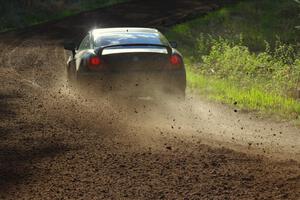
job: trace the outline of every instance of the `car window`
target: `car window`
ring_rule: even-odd
[[[79,47],[79,50],[83,50],[91,48],[90,47],[90,37],[88,34],[82,41]]]
[[[96,33],[94,36],[94,42],[96,47],[100,47],[113,45],[128,44],[153,44],[164,45],[168,45],[168,41],[167,40],[162,34],[158,33],[153,33],[135,32],[125,33],[122,32],[118,33],[101,33],[97,35]]]

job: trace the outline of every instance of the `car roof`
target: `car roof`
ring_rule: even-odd
[[[94,29],[90,31],[93,34],[97,34],[95,35],[106,33],[128,33],[132,32],[137,33],[135,32],[142,33],[158,33],[160,32],[156,29],[150,28],[139,28],[129,27],[125,27],[123,28],[108,28]]]

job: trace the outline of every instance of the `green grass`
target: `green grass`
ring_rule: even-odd
[[[300,30],[296,28],[299,24],[300,7],[292,0],[245,0],[232,6],[228,6],[204,16],[188,22],[171,27],[166,33],[169,39],[177,41],[179,46],[180,51],[184,54],[187,65],[188,75],[187,77],[190,88],[201,93],[211,99],[230,104],[236,102],[240,109],[257,111],[261,113],[278,115],[284,118],[293,119],[300,119],[300,102],[296,98],[296,93],[300,85]]]
[[[257,86],[253,85],[247,88],[241,88],[234,82],[227,80],[216,79],[211,77],[204,76],[198,73],[188,71],[188,86],[195,92],[205,95],[210,99],[231,105],[237,104],[236,105],[238,108],[256,111],[266,114],[275,114],[280,116],[284,118],[293,119],[298,119],[300,111],[300,103],[294,99],[290,98],[284,97],[275,93],[267,93],[261,89],[259,85]]]
[[[67,1],[59,0],[47,1],[43,1],[39,0],[33,1],[32,5],[27,5],[23,2],[19,2],[18,0],[11,0],[9,1],[4,1],[1,6],[0,9],[1,14],[0,19],[0,32],[3,32],[16,29],[38,24],[43,23],[49,21],[60,19],[77,14],[82,12],[112,5],[124,2],[131,1],[129,0],[79,0]]]

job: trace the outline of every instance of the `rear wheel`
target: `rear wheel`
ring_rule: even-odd
[[[68,83],[70,87],[72,87],[76,88],[77,86],[77,72],[74,66],[70,66],[68,70]]]

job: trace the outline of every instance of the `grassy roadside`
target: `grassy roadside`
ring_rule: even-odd
[[[74,0],[68,1],[62,0],[44,1],[40,0],[32,1],[25,1],[11,0],[9,1],[5,1],[1,3],[0,12],[1,12],[0,21],[0,32],[3,32],[19,28],[23,28],[29,26],[49,21],[60,19],[77,14],[81,12],[95,9],[105,7],[124,2],[131,1],[129,0]]]
[[[274,114],[291,120],[300,118],[300,103],[297,92],[300,87],[300,31],[295,28],[299,23],[300,7],[292,0],[245,0],[235,5],[227,7],[186,23],[177,25],[173,27],[167,32],[167,36],[172,40],[178,41],[180,49],[185,56],[188,70],[188,83],[190,88],[214,100],[235,105],[242,109],[258,111],[262,113]]]
[[[209,99],[232,105],[242,109],[250,110],[265,114],[276,114],[283,118],[294,119],[298,119],[300,111],[300,103],[294,99],[282,96],[275,93],[267,93],[261,89],[259,85],[257,86],[252,86],[248,88],[242,88],[238,86],[233,82],[218,79],[205,76],[194,72],[188,71],[188,81],[189,87],[196,92],[207,96]]]

